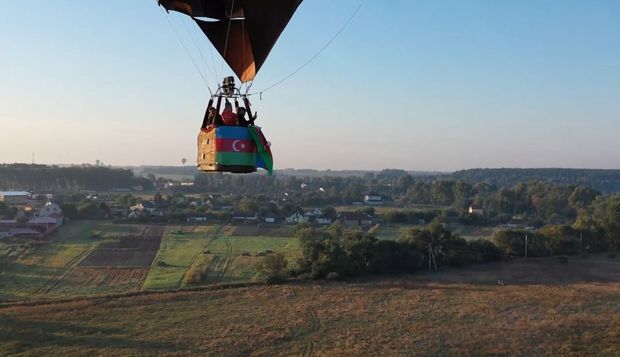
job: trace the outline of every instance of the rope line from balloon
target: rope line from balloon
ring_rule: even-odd
[[[262,94],[267,91],[278,86],[286,81],[295,75],[312,62],[328,48],[335,40],[348,26],[356,16],[359,12],[367,0],[362,0],[352,14],[339,30],[335,34],[322,48],[298,68],[294,71],[279,81],[266,88],[261,90],[254,93],[247,94],[248,96],[259,95],[262,99]]]
[[[203,82],[209,91],[212,96],[214,94],[213,93],[209,85],[207,80],[199,67],[196,62],[191,53],[185,44],[181,39],[179,33],[175,27],[172,23],[168,16],[165,16],[166,14],[163,15],[166,19],[169,25],[175,34],[175,36],[177,40],[183,48],[190,59],[194,67],[199,74],[203,81]]]

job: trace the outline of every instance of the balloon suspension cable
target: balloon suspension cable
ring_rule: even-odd
[[[208,62],[203,54],[202,50],[199,45],[198,42],[195,37],[190,31],[185,21],[181,21],[182,24],[186,32],[192,41],[197,50],[204,65],[205,69],[205,73],[208,72],[212,72],[209,74],[212,74],[216,79],[215,67],[209,67]]]
[[[258,95],[262,101],[262,94],[267,91],[283,83],[295,75],[312,62],[328,48],[334,41],[348,26],[357,15],[366,2],[368,0],[362,0],[352,14],[342,26],[326,44],[316,53],[298,68],[294,71],[279,81],[266,88],[254,93],[248,94],[248,96]]]
[[[203,82],[209,91],[212,96],[214,94],[213,93],[209,85],[207,80],[197,64],[191,53],[185,44],[181,39],[179,33],[169,18],[165,13],[164,16],[166,19],[169,25],[175,34],[176,39],[183,48],[190,59],[197,72],[198,72],[203,81]]]
[[[232,22],[232,17],[234,10],[234,8],[235,0],[232,0],[227,29],[226,38],[224,47],[224,51],[222,55],[223,58],[226,58],[230,33],[231,26]],[[220,78],[222,74],[224,69],[224,61],[223,60],[220,70],[219,76]]]

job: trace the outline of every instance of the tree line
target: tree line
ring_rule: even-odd
[[[130,170],[88,165],[64,167],[41,165],[19,164],[0,164],[0,188],[7,190],[16,189],[43,192],[65,191],[76,192],[82,190],[108,190],[116,188],[132,188],[140,185],[143,189],[149,190],[153,188],[152,182],[145,178],[135,176]]]

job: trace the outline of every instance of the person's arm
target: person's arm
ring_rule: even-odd
[[[222,116],[218,113],[216,113],[214,120],[214,126],[220,126],[224,125],[222,118]]]
[[[235,106],[235,112],[237,112],[239,108],[239,103],[237,99],[235,98],[234,102]]]
[[[256,118],[256,117],[252,115],[249,99],[245,96],[244,95],[243,99],[247,114],[249,119],[248,122],[252,125],[254,125],[254,121]]]
[[[208,103],[206,111],[204,115],[202,124],[201,128],[206,128],[209,123],[208,124],[209,109],[212,107],[213,103],[213,98],[211,98]]]

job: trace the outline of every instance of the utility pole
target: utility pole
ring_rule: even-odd
[[[431,265],[431,261],[434,266],[434,270],[436,271],[438,270],[437,267],[431,243],[429,243],[428,246],[428,252],[429,270],[430,272],[432,267]]]
[[[431,257],[432,255],[431,250],[432,252],[431,247],[431,243],[429,243],[428,246],[428,270],[431,271],[431,259],[432,259]]]
[[[526,233],[525,238],[525,259],[529,258],[528,257],[528,237]]]

